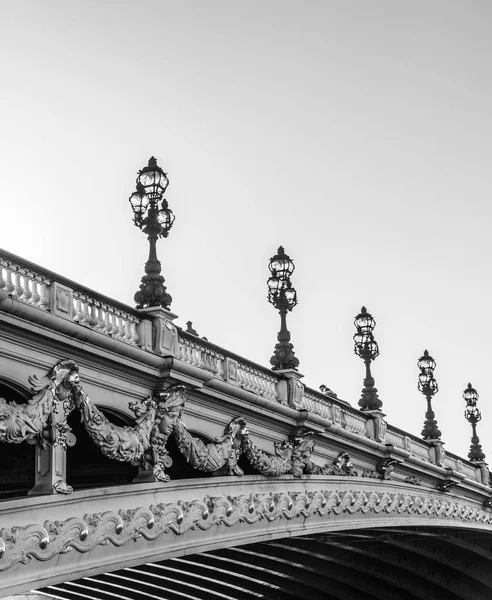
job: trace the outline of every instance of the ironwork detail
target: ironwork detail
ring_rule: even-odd
[[[134,215],[134,224],[147,235],[150,247],[148,260],[145,266],[145,274],[142,278],[139,290],[136,293],[134,298],[138,309],[159,306],[169,310],[173,297],[168,293],[164,283],[165,279],[161,274],[161,264],[157,257],[156,244],[158,239],[167,237],[175,219],[173,212],[169,209],[168,202],[163,196],[169,183],[166,173],[159,167],[155,158],[151,156],[147,166],[138,172],[136,190],[129,199]]]
[[[286,321],[286,316],[297,304],[297,292],[292,286],[290,278],[295,268],[293,260],[285,253],[284,249],[281,245],[278,249],[277,254],[270,259],[269,268],[271,275],[267,281],[268,289],[268,300],[279,312],[281,319],[281,326],[277,336],[278,341],[275,347],[274,353],[270,360],[273,370],[297,369],[299,361],[294,352],[290,333],[287,328]]]
[[[371,373],[371,363],[379,354],[379,347],[375,340],[372,332],[376,324],[371,314],[367,312],[367,308],[363,306],[360,313],[356,317],[354,321],[356,332],[353,337],[354,343],[354,352],[361,357],[365,364],[366,372],[362,394],[358,403],[362,411],[379,410],[382,406],[382,402],[379,398],[377,389],[375,386],[375,381]]]
[[[420,371],[418,379],[418,389],[425,397],[427,401],[427,410],[425,416],[426,417],[423,429],[421,433],[423,439],[430,440],[440,440],[441,436],[441,432],[438,428],[431,402],[433,397],[438,391],[438,384],[434,377],[434,370],[436,366],[435,360],[429,354],[425,349],[423,356],[418,360],[417,365]]]
[[[465,416],[466,420],[472,425],[472,434],[470,450],[468,454],[469,459],[474,462],[480,462],[485,460],[485,456],[478,436],[476,430],[477,423],[481,420],[481,413],[477,406],[479,395],[477,391],[472,386],[469,382],[467,388],[463,393],[463,397],[466,401]]]

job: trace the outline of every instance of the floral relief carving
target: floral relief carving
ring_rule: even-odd
[[[254,524],[258,521],[273,522],[280,519],[291,520],[300,517],[308,519],[315,516],[323,518],[334,517],[345,514],[393,514],[438,517],[492,525],[492,512],[454,500],[397,492],[322,490],[313,491],[289,491],[232,496],[207,496],[188,502],[161,503],[147,507],[136,507],[107,512],[86,514],[83,518],[72,517],[62,521],[47,521],[42,525],[33,525],[0,529],[0,571],[4,571],[18,563],[27,563],[33,558],[40,560],[48,560],[59,554],[75,550],[82,553],[88,552],[99,545],[122,546],[138,538],[154,540],[164,534],[174,533],[179,536],[190,530],[209,530],[212,526],[223,525],[230,528],[240,523]]]

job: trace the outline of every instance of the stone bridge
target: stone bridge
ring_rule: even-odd
[[[483,460],[470,460],[445,452],[439,439],[424,440],[389,425],[380,409],[358,410],[326,389],[322,392],[305,386],[296,368],[272,370],[253,363],[176,326],[174,314],[162,308],[133,309],[5,251],[0,251],[0,399],[0,515],[0,598],[32,591],[53,598],[216,598],[403,599],[490,599],[492,595],[492,490],[487,466]]]

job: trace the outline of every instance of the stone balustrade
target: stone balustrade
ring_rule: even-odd
[[[386,434],[386,443],[390,444],[397,448],[405,450],[406,449],[405,440],[405,436],[404,434],[389,426],[388,426]]]
[[[49,310],[51,280],[4,257],[0,256],[0,289],[3,289],[14,298],[45,310]]]
[[[178,359],[188,364],[205,370],[210,372],[216,377],[220,379],[225,379],[224,370],[224,365],[225,359],[224,355],[202,343],[200,338],[187,334],[184,332],[180,332],[179,337],[179,350]]]
[[[264,369],[254,367],[245,363],[238,362],[237,374],[238,378],[238,385],[244,389],[252,392],[271,400],[277,400],[277,391],[276,387],[278,380],[278,378]]]
[[[94,330],[128,344],[139,346],[138,326],[141,320],[138,311],[108,298],[98,293],[10,253],[0,249],[0,288],[7,292],[12,298]]]
[[[303,395],[303,408],[322,417],[332,420],[333,418],[332,405],[325,395],[305,387]]]

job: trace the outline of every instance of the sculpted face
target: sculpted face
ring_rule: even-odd
[[[171,434],[181,413],[181,407],[176,407],[166,408],[165,406],[161,406],[159,410],[160,421],[158,426],[159,430],[163,435],[168,436]]]

